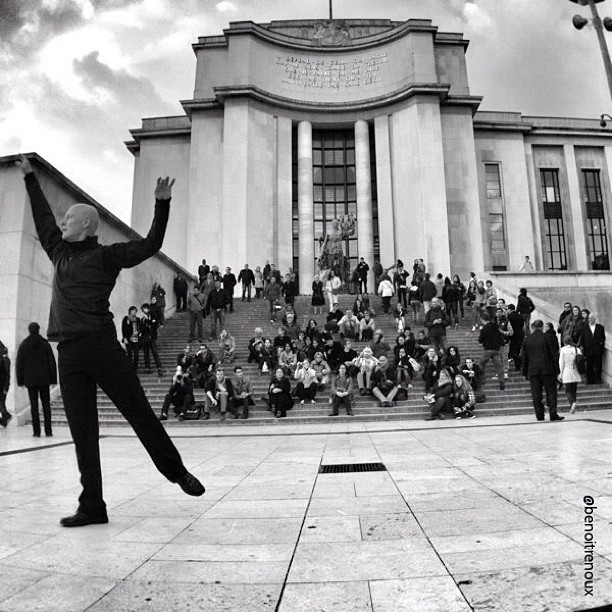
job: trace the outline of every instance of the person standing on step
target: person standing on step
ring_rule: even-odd
[[[248,263],[244,263],[244,268],[240,272],[238,278],[238,282],[242,284],[242,301],[246,300],[245,299],[245,294],[247,297],[247,301],[250,302],[251,300],[251,294],[252,288],[255,284],[255,276],[253,272],[249,267]]]
[[[359,263],[357,265],[357,272],[359,283],[358,290],[358,294],[367,293],[367,282],[368,278],[369,266],[365,261],[364,257],[360,257]]]
[[[237,283],[236,277],[232,272],[230,267],[227,267],[224,275],[222,281],[223,286],[223,290],[226,296],[226,302],[229,306],[230,313],[234,313],[233,295],[234,297],[234,289]]]
[[[18,386],[27,388],[30,402],[33,432],[34,437],[40,437],[41,431],[38,402],[39,398],[42,405],[45,435],[49,437],[53,436],[51,419],[50,386],[57,384],[57,369],[55,357],[48,341],[40,335],[40,325],[36,322],[31,322],[28,326],[29,336],[22,341],[17,352],[16,367],[16,377]]]
[[[280,285],[276,282],[276,278],[274,276],[270,276],[269,280],[264,290],[264,298],[269,302],[270,316],[270,322],[273,323],[276,321],[277,305],[280,309],[280,303],[281,289]]]
[[[496,318],[490,319],[488,314],[483,312],[481,316],[481,321],[482,325],[479,336],[479,343],[483,345],[483,356],[480,365],[483,372],[483,378],[486,373],[486,364],[491,360],[496,368],[496,374],[494,378],[499,384],[499,390],[505,390],[504,370],[501,361],[501,349],[503,342],[503,336],[498,326]]]
[[[188,284],[185,278],[179,273],[175,278],[173,284],[173,288],[176,298],[176,312],[186,311],[186,303],[188,291]]]
[[[122,320],[122,340],[129,360],[135,372],[138,370],[139,355],[141,338],[141,326],[140,319],[137,315],[138,310],[136,306],[130,306],[128,313]]]
[[[602,384],[602,378],[603,358],[605,351],[605,346],[606,336],[604,326],[598,323],[595,313],[590,313],[588,317],[588,325],[585,325],[581,337],[581,343],[587,363],[587,369],[586,374],[587,380],[587,384]]]
[[[131,425],[159,471],[170,481],[176,483],[189,495],[201,496],[205,491],[201,483],[187,471],[179,453],[153,411],[136,374],[117,340],[117,333],[109,307],[109,298],[121,269],[134,267],[152,256],[161,249],[168,219],[173,180],[159,178],[155,190],[155,212],[151,228],[146,238],[100,246],[96,235],[99,219],[97,209],[87,204],[75,204],[68,209],[58,227],[53,213],[27,158],[21,154],[18,164],[23,174],[38,237],[54,268],[48,334],[49,339],[58,343],[59,379],[64,407],[74,442],[82,487],[78,508],[74,515],[63,518],[60,522],[63,527],[76,527],[109,522],[103,495],[97,405],[97,384],[106,393]]]
[[[582,381],[582,377],[577,368],[576,363],[576,359],[579,354],[583,353],[572,343],[571,338],[567,337],[564,340],[564,344],[559,353],[559,374],[558,379],[563,385],[564,390],[570,406],[570,413],[574,414],[576,410],[577,398],[577,385]]]
[[[163,374],[161,363],[157,346],[157,340],[158,326],[157,321],[153,320],[150,315],[150,305],[146,303],[141,305],[141,311],[143,315],[140,320],[141,322],[141,342],[143,353],[145,368],[145,373],[151,373],[150,352],[153,356],[154,362],[157,369],[157,374],[160,379]]]
[[[5,427],[12,418],[12,414],[9,413],[6,407],[6,399],[10,385],[10,360],[8,356],[8,349],[0,340],[0,426]]]
[[[196,286],[192,290],[187,301],[187,307],[189,314],[190,329],[189,338],[189,342],[194,342],[196,338],[196,329],[197,331],[197,340],[202,343],[203,333],[203,319],[206,302],[204,298],[200,294],[200,289]]]
[[[211,316],[211,340],[215,340],[217,337],[217,331],[221,331],[225,326],[225,318],[227,299],[227,295],[221,287],[221,282],[217,279],[214,283],[214,289],[209,293],[207,303]]]
[[[523,375],[529,380],[533,404],[537,420],[542,422],[545,418],[545,410],[542,400],[542,390],[545,389],[550,421],[560,421],[565,418],[557,414],[557,377],[558,365],[553,356],[554,348],[549,337],[543,331],[544,325],[542,320],[537,319],[531,325],[531,333],[524,341],[521,354]]]

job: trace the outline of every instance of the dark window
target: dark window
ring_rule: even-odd
[[[585,202],[589,256],[591,269],[598,270],[610,270],[607,234],[605,217],[599,170],[582,170],[583,190]]]
[[[327,223],[340,216],[350,213],[357,219],[355,155],[355,145],[353,128],[345,130],[312,130],[313,152],[313,182],[315,258],[319,256],[321,242],[325,235]],[[292,137],[292,169],[293,183],[292,202],[293,224],[293,270],[299,272],[298,188],[297,126],[294,126]],[[374,248],[374,257],[379,259],[379,235],[374,131],[371,125],[370,135],[371,182]],[[356,229],[355,234],[345,241],[344,251],[350,261],[351,270],[358,264],[358,238]]]
[[[541,195],[543,205],[545,234],[546,242],[545,246],[548,259],[548,270],[567,270],[567,259],[562,208],[559,185],[558,169],[540,169]]]
[[[327,230],[327,226],[333,219],[347,214],[351,212],[356,216],[355,196],[356,192],[354,135],[352,130],[313,130],[313,179],[316,204],[314,210],[314,224],[315,258],[319,255],[321,244]],[[351,270],[357,263],[357,232],[345,241],[344,252],[350,260]]]

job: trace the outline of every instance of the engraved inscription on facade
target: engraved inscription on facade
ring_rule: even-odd
[[[379,71],[381,66],[388,61],[388,53],[380,52],[375,54],[356,58],[322,59],[297,57],[293,56],[276,56],[275,65],[284,68],[283,83],[308,89],[352,89],[372,85],[382,81]]]

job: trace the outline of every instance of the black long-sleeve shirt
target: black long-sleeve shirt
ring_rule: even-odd
[[[52,211],[34,173],[28,173],[25,177],[26,188],[30,199],[36,230],[42,246],[53,264],[54,268],[50,313],[47,333],[49,340],[59,342],[81,337],[100,331],[112,322],[113,316],[109,309],[109,298],[121,269],[134,267],[154,255],[162,246],[169,214],[169,200],[156,200],[154,217],[151,228],[146,238],[104,246],[99,244],[96,236],[87,237],[84,241],[68,242],[63,240]]]

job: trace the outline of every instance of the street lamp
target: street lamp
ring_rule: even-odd
[[[584,6],[589,6],[592,14],[592,22],[597,34],[605,68],[610,94],[612,99],[612,63],[604,35],[604,28],[608,31],[612,31],[612,18],[607,17],[602,21],[598,13],[596,5],[605,0],[569,0],[572,2]],[[574,15],[573,20],[574,27],[579,30],[583,29],[589,20],[580,15]],[[602,116],[602,122],[604,121]]]
[[[600,117],[600,125],[603,129],[604,128],[607,126],[606,118],[611,121],[612,121],[612,116],[611,116],[608,114],[602,114]]]

